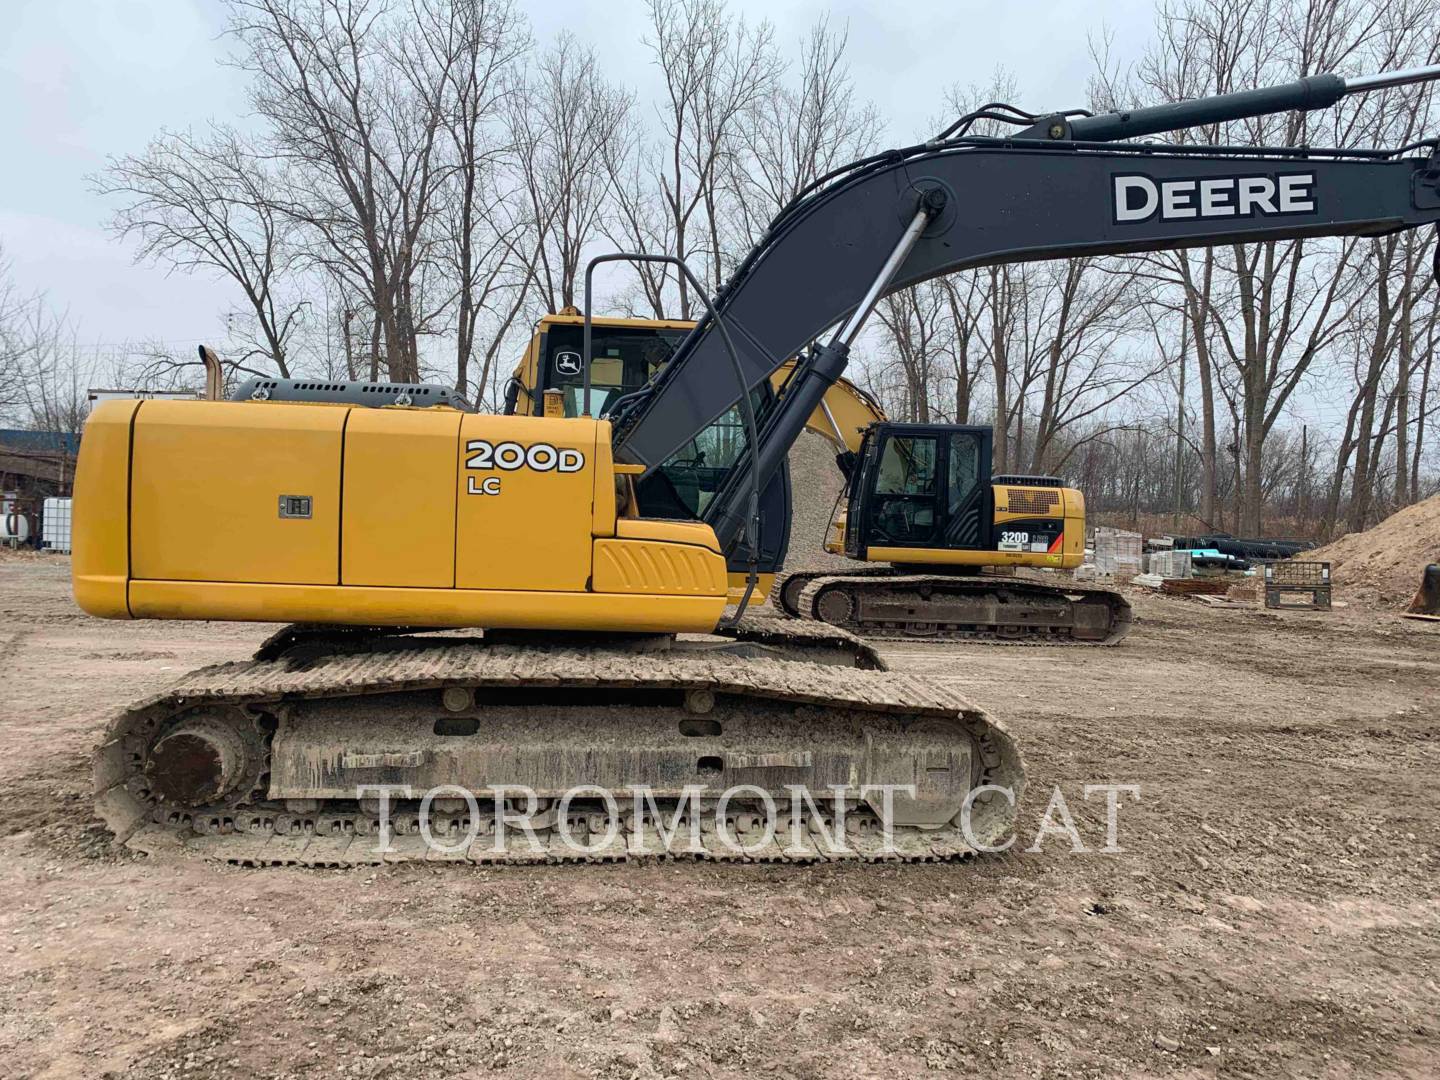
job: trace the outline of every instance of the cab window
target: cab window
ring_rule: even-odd
[[[688,331],[681,329],[613,327],[592,330],[590,415],[601,416],[622,396],[639,388],[667,361]],[[571,417],[582,415],[584,408],[583,327],[578,325],[554,325],[547,331],[540,384],[545,388],[562,390],[565,415]]]
[[[936,537],[938,512],[937,497],[937,440],[934,435],[919,436],[892,436],[886,441],[871,500],[871,544],[908,546],[932,544]]]
[[[949,458],[949,509],[952,514],[959,512],[972,498],[980,483],[980,447],[978,438],[972,433],[957,433],[951,436]]]

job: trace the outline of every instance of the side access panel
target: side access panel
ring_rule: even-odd
[[[77,603],[88,613],[103,618],[128,618],[130,462],[132,420],[140,404],[137,400],[99,402],[87,421],[74,480],[72,539],[72,587]]]
[[[315,405],[156,400],[141,403],[134,420],[131,477],[131,579],[292,584],[334,584],[338,582],[342,439],[349,408]]]
[[[584,592],[590,577],[597,431],[609,429],[591,420],[469,414],[461,421],[458,454],[455,584],[456,588]]]
[[[462,414],[450,410],[352,409],[345,434],[342,565],[342,584],[438,588],[453,588],[455,576],[456,448]]]

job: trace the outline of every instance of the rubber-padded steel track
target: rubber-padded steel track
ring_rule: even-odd
[[[708,639],[650,652],[622,645],[553,647],[416,638],[358,652],[317,656],[312,648],[202,669],[115,716],[95,757],[97,810],[117,838],[138,851],[192,853],[240,864],[330,866],[425,859],[490,863],[622,860],[668,856],[753,861],[815,861],[835,858],[922,861],[963,858],[974,850],[955,820],[938,828],[898,827],[889,846],[863,801],[845,818],[843,846],[834,845],[823,787],[814,794],[820,808],[766,843],[758,808],[735,800],[720,819],[713,804],[696,803],[698,841],[682,826],[666,839],[658,827],[675,803],[657,801],[662,816],[623,814],[618,834],[604,841],[608,823],[576,802],[562,827],[586,840],[582,851],[562,843],[553,804],[532,818],[540,847],[512,825],[499,845],[493,815],[443,812],[430,819],[435,835],[452,847],[474,828],[474,838],[445,852],[423,840],[414,803],[395,805],[390,850],[380,851],[376,808],[350,799],[265,798],[272,773],[304,757],[302,716],[320,712],[354,717],[357,731],[449,692],[472,702],[482,724],[492,701],[517,693],[596,701],[621,696],[638,722],[659,713],[650,700],[723,700],[730,712],[784,718],[786,738],[805,731],[820,746],[831,730],[864,728],[862,753],[873,753],[871,729],[891,733],[874,738],[959,739],[954,751],[974,766],[968,781],[1023,791],[1025,769],[1013,740],[996,721],[955,693],[907,674],[754,655],[752,647]],[[263,771],[255,788],[241,786],[230,800],[188,809],[157,796],[151,752],[160,740],[199,717],[207,724],[225,716],[265,741]],[[1013,831],[1014,804],[989,791],[974,800],[970,835],[979,845],[994,846]],[[785,641],[784,622],[765,619],[733,636]],[[828,628],[789,636],[803,647],[844,641],[846,635]],[[574,749],[604,742],[594,728],[577,732]],[[339,749],[335,760],[370,762]],[[254,760],[255,750],[239,748],[242,760]]]
[[[1059,585],[1032,578],[992,575],[908,574],[890,567],[870,567],[849,572],[801,571],[778,577],[770,594],[776,607],[796,620],[813,620],[875,640],[960,640],[1012,644],[1116,644],[1128,634],[1132,621],[1132,608],[1120,593],[1101,587],[1069,582]]]

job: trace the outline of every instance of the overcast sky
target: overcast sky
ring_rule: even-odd
[[[221,0],[3,0],[0,57],[0,242],[22,287],[46,290],[55,306],[69,310],[87,344],[144,339],[183,344],[215,337],[236,297],[222,282],[133,264],[131,250],[106,233],[107,203],[89,192],[85,176],[104,166],[107,156],[139,151],[158,130],[240,117],[246,108],[239,74],[221,65],[228,48]],[[925,121],[938,113],[944,86],[986,81],[998,66],[1013,73],[1020,89],[1018,104],[1036,110],[1083,105],[1089,67],[1088,36],[1112,31],[1117,54],[1130,58],[1142,51],[1152,29],[1152,0],[944,0],[926,5],[867,0],[834,3],[731,0],[751,20],[770,18],[780,44],[793,56],[808,26],[824,13],[849,27],[851,65],[860,95],[874,101],[887,123],[888,140],[896,144],[930,132]],[[596,45],[613,78],[645,92],[653,85],[640,0],[522,2],[541,46],[564,26]]]

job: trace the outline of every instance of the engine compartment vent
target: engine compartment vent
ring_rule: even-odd
[[[1038,490],[1012,487],[1008,489],[1008,511],[1013,514],[1047,515],[1057,510],[1060,503],[1060,494],[1053,490]]]
[[[991,478],[994,485],[1007,486],[1040,487],[1065,487],[1066,483],[1062,478],[1045,475],[1013,474],[1000,474]]]

